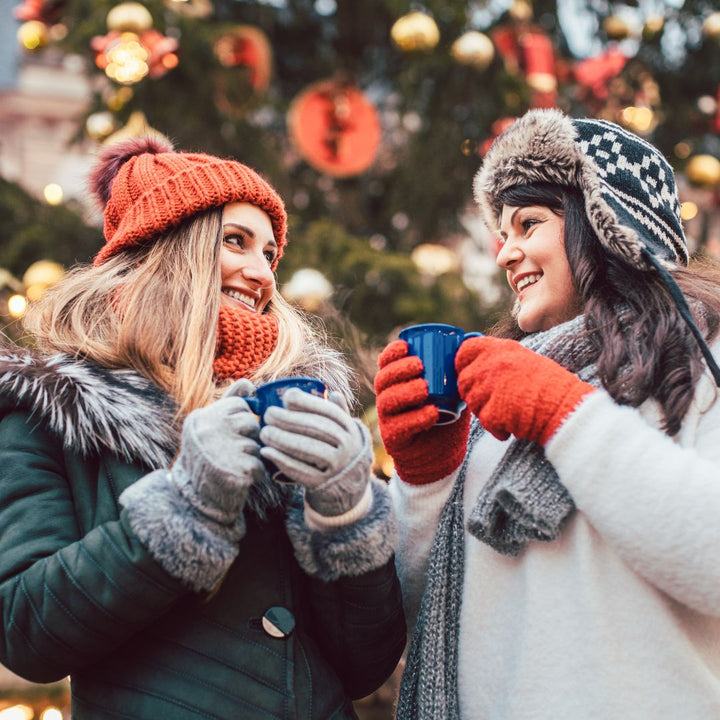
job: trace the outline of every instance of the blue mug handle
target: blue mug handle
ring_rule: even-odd
[[[451,424],[458,419],[467,406],[464,401],[460,401],[454,410],[440,410],[440,418],[436,424],[437,425],[444,425]],[[471,332],[465,333],[460,344],[470,337],[484,337],[483,333],[475,331]]]

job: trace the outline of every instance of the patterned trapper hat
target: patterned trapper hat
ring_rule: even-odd
[[[514,123],[494,141],[474,182],[474,192],[488,226],[494,229],[501,211],[500,194],[510,187],[544,182],[578,187],[584,195],[587,217],[601,241],[611,253],[621,256],[637,268],[648,269],[648,263],[644,249],[665,260],[685,265],[688,261],[687,243],[680,219],[680,206],[672,168],[656,148],[618,125],[604,120],[586,119],[571,119],[557,110],[533,110]]]

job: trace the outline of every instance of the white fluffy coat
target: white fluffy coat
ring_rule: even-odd
[[[717,720],[720,716],[720,403],[711,378],[703,377],[679,435],[672,440],[657,429],[660,415],[652,402],[638,410],[616,405],[603,390],[590,394],[564,423],[545,451],[578,508],[558,540],[551,543],[532,542],[519,557],[503,556],[467,533],[459,644],[459,701],[462,720]],[[411,486],[394,477],[390,482],[401,528],[397,559],[409,622],[413,624],[424,585],[428,554],[440,513],[455,480],[456,473],[427,486]],[[472,451],[466,480],[464,504],[467,518],[482,487],[507,447],[486,432]]]

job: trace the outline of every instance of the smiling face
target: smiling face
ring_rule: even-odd
[[[564,242],[564,218],[545,206],[535,205],[526,207],[503,205],[500,223],[500,234],[502,245],[497,257],[497,264],[506,270],[508,283],[516,294],[519,310],[516,318],[520,328],[527,333],[547,330],[574,317],[581,312],[581,302],[573,282]]]
[[[261,209],[251,204],[237,202],[225,205],[222,215],[222,247],[220,253],[221,275],[221,306],[237,309],[252,313],[262,313],[275,292],[276,284],[271,267],[276,258],[278,250],[269,216]]]

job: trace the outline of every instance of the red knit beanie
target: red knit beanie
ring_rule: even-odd
[[[116,142],[102,149],[89,178],[90,189],[104,206],[104,232],[106,243],[94,259],[94,264],[99,265],[113,255],[129,247],[146,243],[198,213],[233,202],[247,202],[264,210],[269,215],[278,249],[278,255],[273,266],[274,270],[286,244],[287,217],[283,201],[271,185],[252,169],[236,161],[198,153],[175,152],[169,140],[156,137],[145,137]]]

